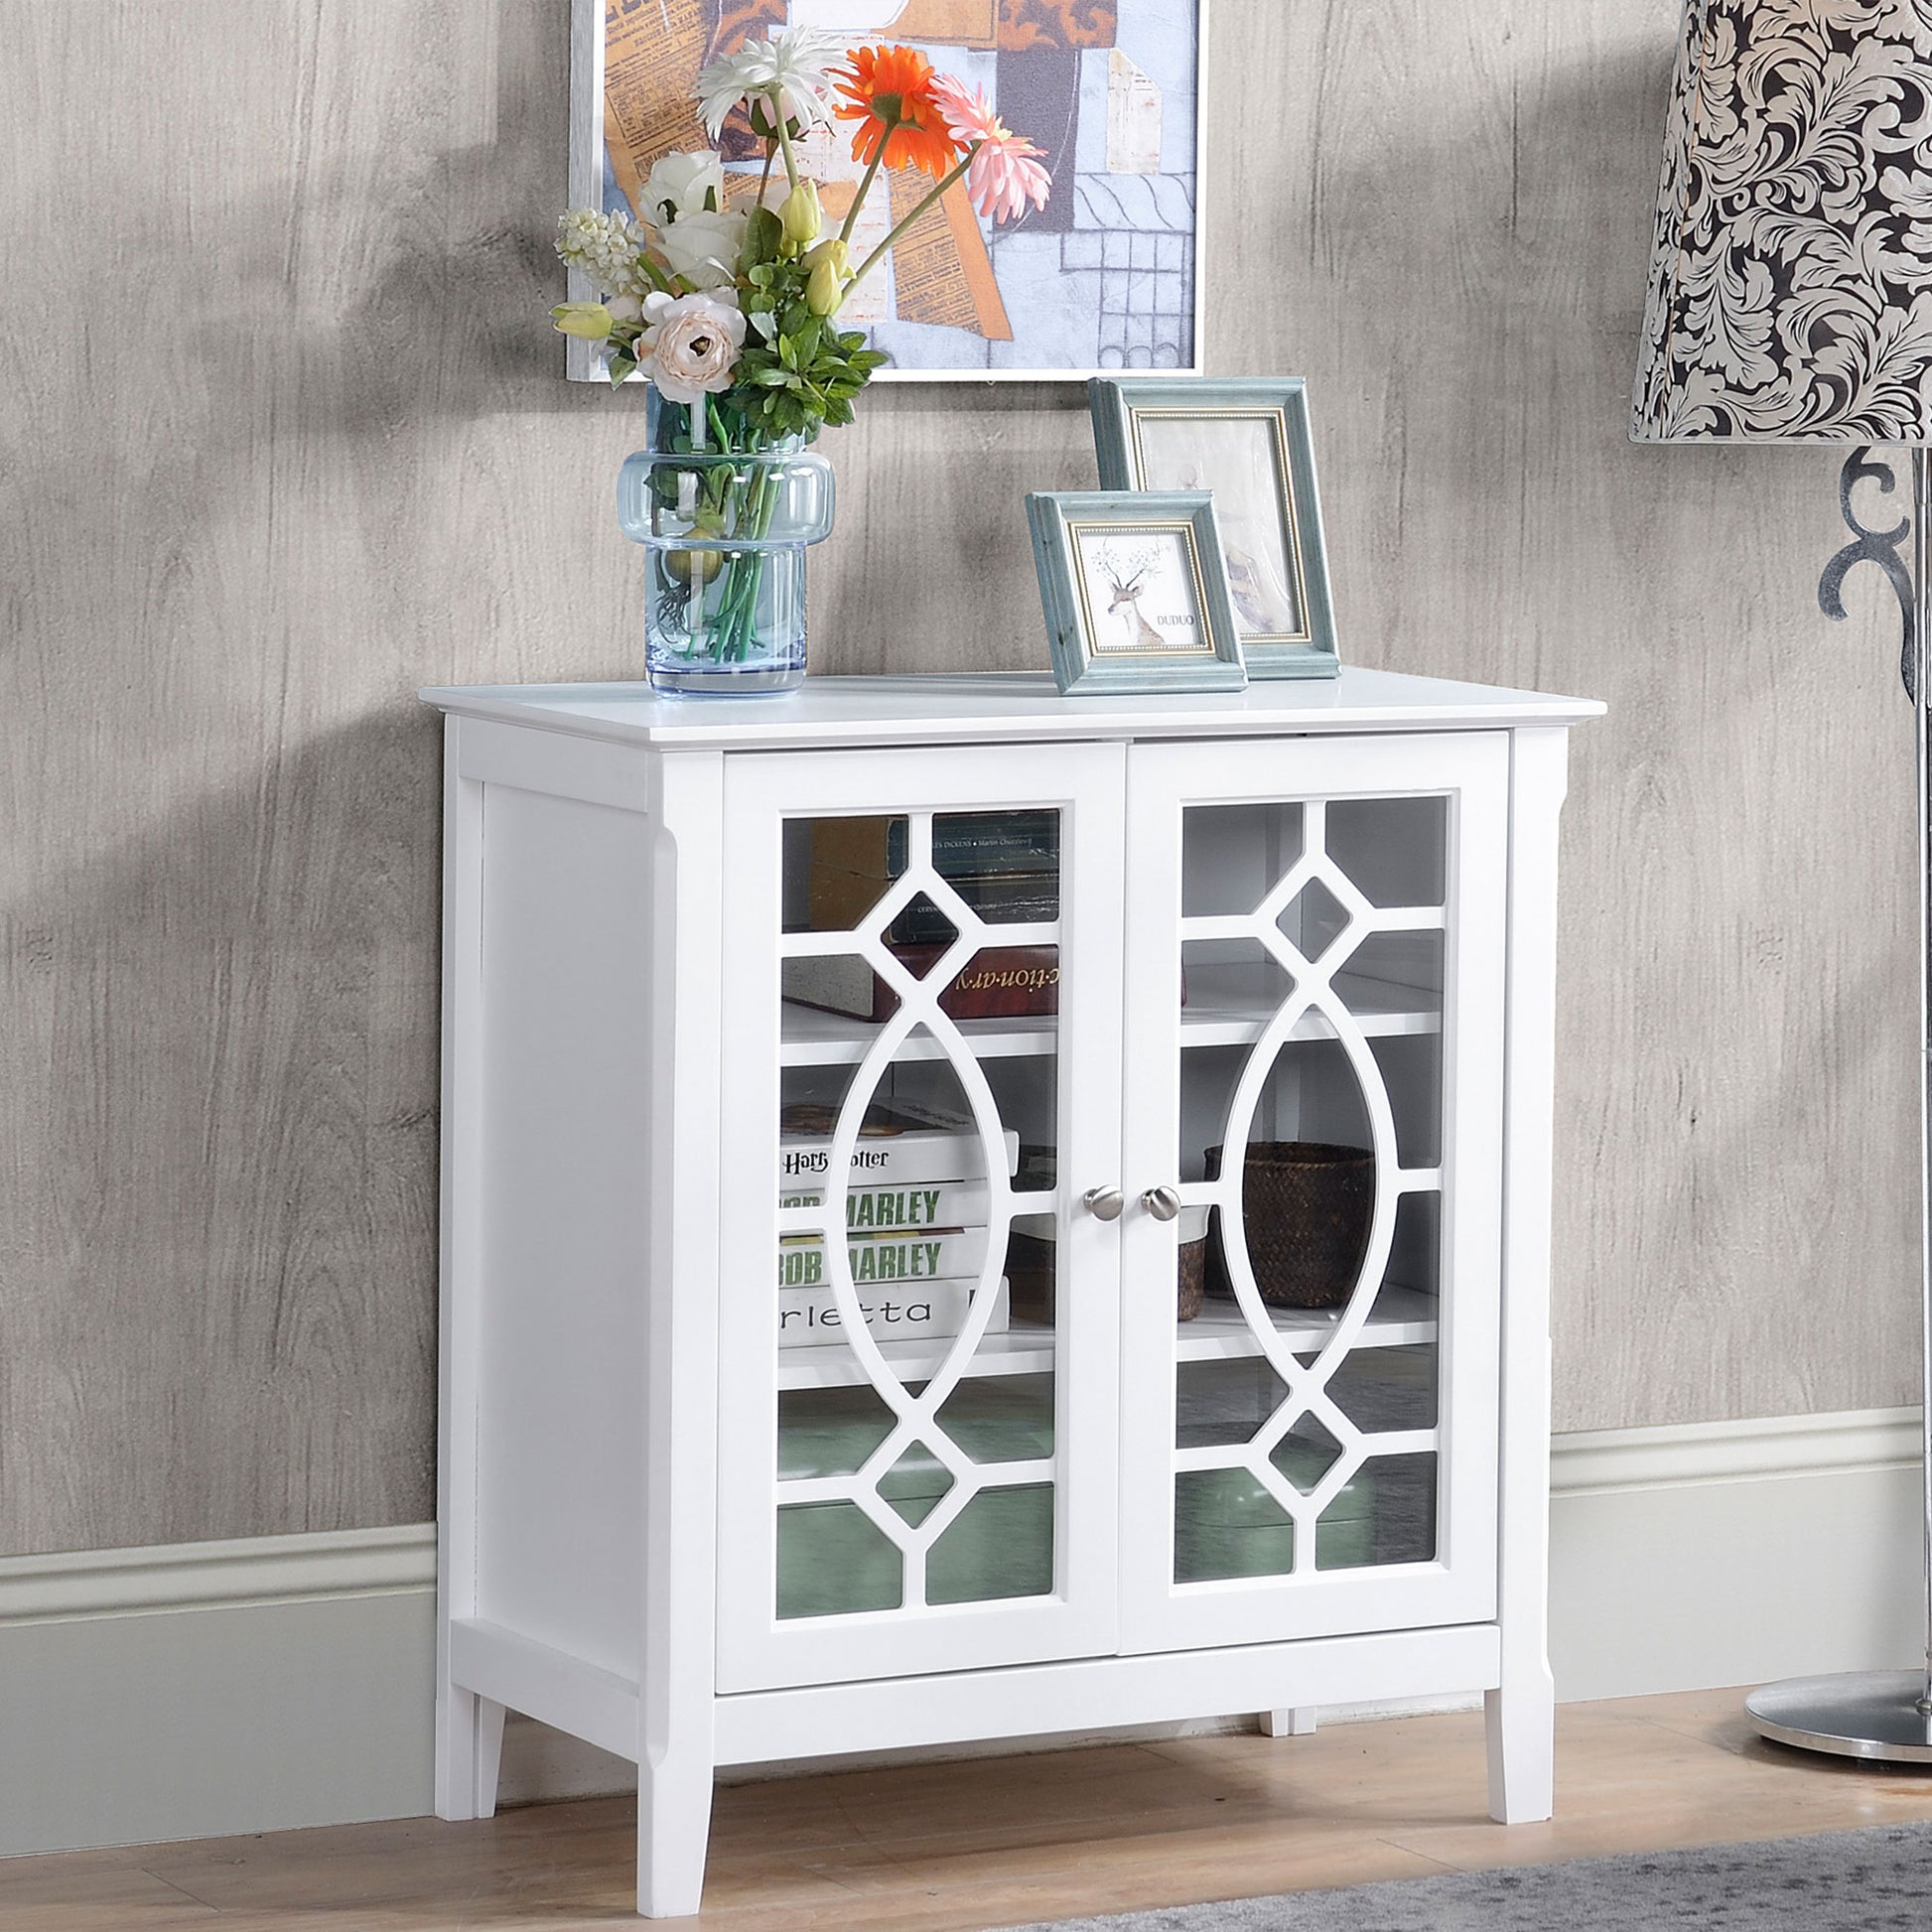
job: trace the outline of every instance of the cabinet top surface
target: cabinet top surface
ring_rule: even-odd
[[[1257,682],[1240,692],[1062,698],[1046,673],[971,673],[893,677],[810,676],[800,690],[783,696],[734,699],[680,699],[655,696],[645,683],[426,687],[419,696],[445,712],[622,743],[681,749],[758,750],[883,744],[1311,734],[1577,724],[1604,713],[1599,701],[1346,667],[1335,678]]]

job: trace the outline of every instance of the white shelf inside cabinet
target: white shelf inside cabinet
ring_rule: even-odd
[[[1256,1041],[1277,1010],[1281,995],[1265,1003],[1252,993],[1252,976],[1241,970],[1234,976],[1190,972],[1180,1031],[1182,1046],[1242,1045]],[[1369,1038],[1438,1034],[1442,1031],[1441,994],[1345,972],[1335,975],[1334,987]],[[877,1036],[878,1023],[782,1001],[781,1063],[790,1067],[857,1064]],[[1058,1034],[1053,1015],[1035,1017],[955,1021],[963,1039],[978,1058],[1052,1053]],[[900,1062],[944,1058],[944,1046],[923,1032],[902,1043],[893,1057]],[[1288,1036],[1294,1040],[1333,1038],[1334,1029],[1320,1013],[1305,1014]]]
[[[1183,1046],[1242,1045],[1256,1040],[1288,995],[1286,975],[1279,975],[1276,987],[1265,986],[1261,972],[1246,965],[1187,966],[1179,1035]],[[1442,1031],[1442,993],[1438,990],[1399,983],[1342,969],[1333,976],[1333,989],[1369,1038],[1436,1034]],[[1335,1031],[1322,1014],[1306,1013],[1288,1035],[1293,1040],[1332,1038]]]
[[[788,1067],[857,1064],[879,1035],[877,1023],[783,1001],[780,1063]],[[975,1057],[1009,1057],[1052,1052],[1057,1032],[1051,1016],[1035,1019],[965,1020],[954,1022]],[[931,1035],[921,1033],[903,1041],[894,1054],[895,1061],[919,1061],[946,1058],[945,1048]]]
[[[966,1371],[974,1377],[1008,1376],[1050,1371],[1055,1362],[1055,1339],[1052,1329],[1017,1326],[1005,1332],[984,1336]],[[782,1390],[851,1386],[867,1379],[850,1349],[837,1345],[792,1347],[778,1350],[777,1386]],[[928,1380],[944,1363],[954,1337],[887,1342],[880,1344],[882,1356],[901,1382]]]
[[[1352,1347],[1391,1347],[1434,1341],[1438,1332],[1438,1304],[1435,1296],[1389,1283],[1380,1290],[1372,1312]],[[1256,1338],[1237,1306],[1211,1299],[1192,1321],[1177,1325],[1176,1354],[1181,1361],[1254,1356],[1261,1352]],[[1317,1353],[1334,1333],[1345,1310],[1278,1309],[1268,1311],[1276,1332],[1298,1356]]]

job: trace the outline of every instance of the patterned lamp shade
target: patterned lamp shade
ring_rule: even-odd
[[[1932,0],[1686,0],[1660,189],[1655,245],[1631,418],[1633,441],[1932,443]]]

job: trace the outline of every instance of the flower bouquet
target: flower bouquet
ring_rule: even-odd
[[[995,222],[1045,204],[1049,186],[1039,150],[1005,127],[983,93],[937,71],[915,48],[886,45],[845,50],[814,30],[789,29],[709,64],[699,75],[696,100],[713,142],[739,108],[764,149],[762,165],[727,172],[716,152],[666,154],[652,167],[638,217],[578,207],[561,219],[557,252],[602,292],[601,302],[563,304],[550,312],[559,331],[600,345],[614,385],[639,370],[649,379],[647,451],[627,460],[619,490],[623,527],[652,553],[646,664],[660,689],[741,691],[793,689],[804,672],[804,548],[829,533],[833,498],[829,466],[805,449],[823,425],[850,422],[855,398],[887,357],[836,320],[851,291],[878,267],[896,240],[960,180],[980,216]],[[807,134],[852,122],[851,154],[862,169],[843,220],[834,228],[797,151]],[[855,262],[854,232],[881,169],[923,172],[934,186],[862,259]]]

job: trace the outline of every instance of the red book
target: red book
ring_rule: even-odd
[[[940,1009],[954,1019],[1034,1017],[1056,1014],[1059,964],[1057,947],[1048,946],[983,948],[968,959],[939,998]],[[897,1007],[896,996],[856,955],[786,960],[783,989],[786,1000],[879,1023],[891,1017]],[[931,945],[893,945],[892,951],[915,977],[924,978],[949,948]]]
[[[1058,948],[1051,946],[986,948],[971,956],[939,998],[940,1009],[954,1019],[1028,1017],[1056,1014],[1059,976]],[[891,950],[917,977],[924,978],[948,948],[932,945],[896,945]],[[882,1013],[876,1000],[873,1019],[887,1018],[895,1004],[887,994]]]

